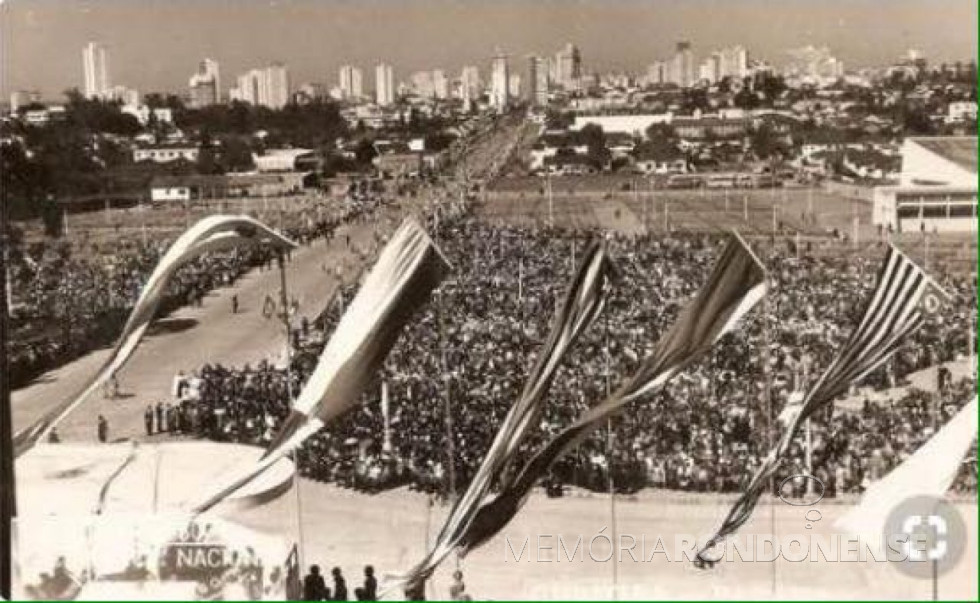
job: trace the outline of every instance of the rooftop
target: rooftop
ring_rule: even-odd
[[[964,137],[934,137],[910,138],[909,140],[961,167],[976,173],[978,168],[978,156],[977,137],[962,136]]]

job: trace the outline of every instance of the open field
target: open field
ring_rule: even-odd
[[[622,190],[598,189],[553,183],[551,200],[541,189],[492,191],[484,196],[477,210],[478,215],[489,222],[521,225],[529,228],[549,226],[585,230],[597,228],[626,234],[680,232],[710,233],[734,230],[761,246],[774,240],[778,246],[798,242],[816,254],[879,254],[883,236],[871,222],[871,205],[862,199],[816,188],[740,189],[727,190]],[[968,234],[928,235],[928,241],[919,233],[892,234],[891,240],[913,258],[933,268],[958,272],[975,272],[977,247],[975,236]],[[858,224],[855,242],[855,220]]]
[[[611,521],[609,497],[576,493],[557,500],[536,492],[522,513],[497,538],[459,562],[469,592],[475,599],[612,599],[614,592],[619,599],[876,599],[929,600],[932,595],[932,582],[905,577],[886,562],[789,561],[720,563],[711,570],[699,570],[673,553],[677,536],[697,537],[710,530],[726,510],[731,497],[655,492],[616,500],[615,526]],[[448,508],[442,505],[430,506],[427,496],[403,489],[370,496],[302,479],[298,496],[286,495],[270,504],[234,514],[235,519],[258,530],[296,529],[297,499],[302,510],[304,563],[342,567],[350,585],[359,582],[361,566],[372,563],[382,574],[402,572],[422,557],[427,540],[435,537]],[[834,521],[853,504],[822,501],[812,508],[763,501],[742,534],[808,535],[815,533],[830,539]],[[977,505],[973,502],[956,505],[972,534],[967,553],[954,570],[940,577],[937,590],[941,599],[974,598],[977,590]],[[590,557],[588,543],[605,527],[604,533],[636,538],[635,563],[626,552],[621,563],[603,562],[609,551],[599,538]],[[430,584],[428,597],[446,600],[454,560],[448,558]],[[817,508],[823,516],[811,529],[806,529],[805,512]],[[667,552],[648,562],[659,536]],[[580,535],[586,549],[566,560]],[[530,541],[520,562],[514,560],[526,538]],[[542,546],[554,547],[538,556],[537,538],[542,535]],[[559,534],[567,550],[557,550]],[[645,539],[645,553],[641,553],[641,539]]]

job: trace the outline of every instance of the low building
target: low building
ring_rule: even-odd
[[[900,183],[896,186],[875,187],[874,191],[873,222],[881,227],[901,232],[977,232],[977,137],[930,137],[906,139],[901,150],[902,160]]]
[[[260,172],[278,172],[301,171],[308,169],[315,169],[315,165],[318,161],[317,155],[314,151],[307,149],[273,149],[265,151],[262,155],[253,154],[252,158],[256,168]]]
[[[158,163],[167,163],[180,160],[192,162],[196,162],[199,155],[199,149],[196,144],[188,143],[168,143],[170,144],[138,145],[133,151],[133,158],[134,162],[152,161]]]
[[[296,194],[304,188],[304,174],[295,172],[279,174],[235,173],[223,175],[160,176],[153,179],[150,185],[150,199],[154,202],[183,202],[204,199],[275,197]]]

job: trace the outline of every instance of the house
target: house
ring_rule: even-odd
[[[304,186],[304,173],[293,172],[280,174],[234,173],[222,175],[209,175],[157,176],[150,182],[150,199],[154,202],[184,202],[201,199],[256,197],[273,197],[290,195],[301,191]]]
[[[656,144],[646,143],[638,146],[634,153],[634,169],[638,172],[648,175],[655,174],[673,174],[686,173],[688,169],[687,161],[680,149],[666,144]]]
[[[180,160],[192,162],[196,162],[199,155],[199,149],[197,145],[192,143],[165,143],[163,144],[139,144],[133,150],[133,158],[134,162],[151,161],[158,163],[167,163]]]
[[[261,155],[253,154],[252,159],[257,171],[262,173],[271,172],[308,171],[316,170],[322,163],[322,158],[318,158],[314,151],[300,148],[296,149],[290,148],[288,149],[275,149],[267,150]]]

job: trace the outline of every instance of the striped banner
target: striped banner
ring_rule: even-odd
[[[218,251],[246,244],[268,244],[282,252],[296,247],[295,243],[249,216],[211,216],[201,220],[181,235],[170,247],[149,277],[110,356],[94,376],[83,386],[78,394],[53,408],[31,426],[20,432],[14,437],[15,455],[19,456],[47,437],[53,428],[114,374],[123,367],[138,346],[153,319],[173,276],[180,267],[206,253]]]
[[[360,396],[370,379],[380,368],[406,323],[426,301],[450,269],[449,264],[433,241],[415,220],[409,218],[393,235],[347,309],[321,355],[315,369],[300,394],[291,412],[259,462],[240,476],[236,476],[194,508],[199,513],[208,510],[245,485],[328,423],[360,402]]]
[[[607,419],[628,403],[653,392],[703,354],[735,325],[765,294],[765,269],[740,237],[735,233],[715,267],[708,281],[693,302],[688,305],[637,372],[604,401],[561,432],[527,462],[517,476],[493,499],[480,508],[460,544],[464,555],[483,544],[505,527],[524,505],[534,484],[543,476],[554,462],[579,442],[605,423]]]
[[[921,327],[925,313],[935,312],[940,306],[940,298],[949,299],[949,295],[944,291],[915,264],[894,246],[890,246],[877,279],[877,286],[858,326],[827,369],[809,391],[799,408],[793,414],[777,445],[770,452],[752,478],[746,490],[733,506],[716,532],[699,552],[696,562],[699,566],[709,566],[713,563],[706,552],[747,522],[766,487],[766,482],[773,476],[804,422],[816,411],[847,391],[851,384],[859,381],[890,358],[907,337]]]
[[[532,369],[519,398],[506,415],[483,462],[465,492],[455,503],[442,528],[432,549],[424,559],[405,575],[386,579],[385,590],[403,586],[410,592],[418,592],[424,582],[464,536],[492,484],[497,483],[501,488],[506,485],[505,469],[515,461],[516,453],[528,430],[539,418],[543,410],[543,403],[557,369],[569,348],[594,321],[605,305],[608,288],[613,269],[603,244],[595,241],[585,252],[562,305],[557,314],[548,338]]]

